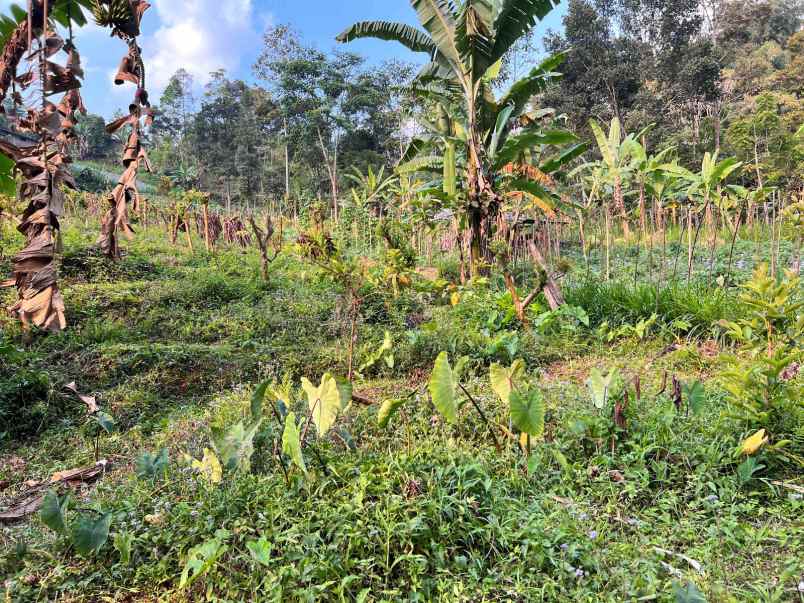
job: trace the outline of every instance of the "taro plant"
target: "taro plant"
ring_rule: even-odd
[[[292,384],[287,376],[282,385],[265,383],[257,387],[252,397],[252,415],[262,414],[266,396],[271,398],[271,410],[281,434],[281,439],[274,444],[275,456],[289,486],[289,469],[294,465],[306,475],[308,471],[303,452],[304,448],[309,446],[324,472],[328,471],[318,449],[308,438],[310,427],[314,426],[317,437],[321,439],[334,430],[338,418],[348,407],[352,398],[352,386],[350,382],[326,373],[317,386],[304,377],[301,384],[307,403],[306,417],[299,419],[294,411],[287,411],[293,400]],[[334,431],[338,437],[347,442],[352,439],[345,430]]]
[[[392,370],[395,364],[395,360],[393,340],[390,332],[386,329],[382,344],[376,349],[369,354],[365,362],[358,369],[357,374],[362,375],[379,364],[382,363]]]
[[[267,385],[258,387],[258,392],[252,400],[249,419],[240,421],[227,429],[212,427],[211,432],[211,448],[205,448],[202,460],[187,458],[191,465],[200,475],[204,479],[211,484],[217,484],[222,481],[224,473],[249,472],[251,468],[251,462],[254,451],[254,440],[263,422],[262,409],[262,401]],[[153,463],[160,464],[160,460],[156,459]]]
[[[429,390],[434,406],[449,423],[455,424],[459,423],[459,411],[464,402],[458,394],[459,390],[472,405],[488,428],[499,452],[503,449],[497,435],[498,430],[515,440],[519,441],[526,452],[530,453],[532,439],[542,437],[545,427],[545,405],[542,393],[533,380],[526,376],[524,364],[521,360],[517,360],[508,368],[493,363],[490,369],[490,383],[492,389],[508,407],[510,424],[520,434],[519,438],[506,427],[490,420],[476,399],[461,382],[460,376],[468,360],[465,356],[458,363],[455,369],[451,366],[447,352],[442,352],[436,360],[428,385]],[[387,416],[391,416],[402,403],[390,402],[381,409],[380,420],[387,421]]]
[[[167,448],[162,448],[159,453],[145,452],[136,459],[135,466],[135,471],[138,477],[142,479],[149,479],[153,480],[167,475],[169,463],[169,452]]]
[[[491,364],[489,375],[492,389],[499,397],[503,403],[508,405],[511,423],[520,433],[520,442],[524,442],[524,447],[528,455],[530,455],[532,439],[543,437],[545,426],[545,404],[543,394],[534,381],[527,376],[524,363],[520,360],[516,360],[510,367],[503,367],[497,364]]]
[[[459,389],[471,403],[489,430],[497,448],[501,452],[502,448],[495,431],[499,428],[491,422],[477,401],[460,381],[460,377],[467,362],[467,358],[460,359],[454,370],[450,362],[447,352],[441,352],[436,360],[428,384],[428,388],[433,404],[448,423],[455,424],[459,423],[459,412],[462,402],[458,394]]]
[[[49,490],[44,497],[40,513],[40,517],[46,526],[66,539],[79,555],[86,557],[96,554],[101,550],[108,540],[110,527],[113,519],[113,513],[100,511],[92,508],[82,509],[76,509],[75,513],[68,513],[71,502],[70,496],[59,497],[55,491]]]
[[[232,534],[224,529],[220,529],[215,532],[214,538],[192,548],[188,551],[178,587],[186,590],[196,581],[205,575],[216,566],[221,556],[227,552],[229,548],[226,542]]]

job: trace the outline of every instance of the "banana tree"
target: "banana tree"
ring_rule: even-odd
[[[620,120],[615,117],[610,124],[608,134],[605,134],[599,124],[594,120],[590,120],[590,127],[593,133],[602,159],[601,163],[608,181],[613,191],[614,210],[619,214],[624,235],[626,239],[630,238],[631,231],[625,201],[624,189],[635,167],[635,154],[641,146],[638,142],[651,126],[636,134],[630,134],[623,138]]]
[[[631,146],[633,180],[636,185],[639,198],[639,210],[640,226],[644,238],[647,228],[647,195],[652,194],[655,202],[658,196],[660,202],[667,184],[666,175],[662,166],[666,163],[667,156],[673,152],[673,147],[667,148],[654,155],[649,155],[646,147],[635,139]]]
[[[353,198],[357,206],[374,208],[380,218],[384,214],[386,197],[394,192],[395,185],[399,182],[397,176],[393,175],[385,176],[385,166],[381,166],[377,173],[369,165],[365,175],[355,166],[352,172],[346,174],[346,178],[356,185],[352,190]]]
[[[32,326],[52,331],[66,329],[65,306],[58,284],[56,256],[60,219],[66,199],[64,189],[76,189],[75,181],[67,167],[71,160],[67,151],[75,136],[74,129],[77,113],[87,113],[79,92],[84,74],[72,34],[72,23],[85,23],[80,4],[73,0],[29,0],[27,12],[17,5],[10,6],[11,16],[0,19],[0,42],[3,46],[0,58],[0,103],[4,102],[12,84],[16,82],[8,119],[20,131],[31,133],[29,145],[7,140],[0,141],[3,189],[9,190],[14,174],[22,174],[18,196],[27,206],[17,229],[25,238],[25,247],[14,258],[11,278],[0,283],[0,287],[17,287],[18,300],[9,310],[18,317],[26,330]],[[56,32],[56,23],[68,27],[69,35],[66,41]],[[62,94],[58,106],[48,99]],[[63,66],[53,57],[62,52]]]
[[[663,169],[677,175],[689,183],[686,195],[689,201],[687,225],[688,235],[688,283],[691,279],[692,265],[694,260],[695,250],[703,221],[699,220],[693,237],[692,229],[693,217],[695,213],[707,214],[713,204],[717,206],[722,195],[722,189],[725,182],[733,172],[743,165],[733,156],[718,162],[719,149],[713,153],[706,152],[703,158],[700,171],[696,173],[690,171],[676,164],[664,164]]]
[[[471,262],[473,274],[477,274],[486,253],[487,244],[500,204],[500,197],[494,189],[482,134],[487,129],[482,122],[483,107],[489,92],[485,77],[489,70],[500,61],[517,40],[527,33],[557,5],[557,0],[410,0],[423,29],[404,24],[384,21],[360,22],[348,28],[337,38],[341,43],[367,37],[398,41],[413,51],[429,54],[430,61],[418,76],[419,83],[437,81],[459,92],[466,121],[466,197],[465,206],[471,234]],[[528,86],[525,82],[518,91],[524,96]]]
[[[553,218],[560,197],[555,193],[556,184],[554,176],[568,163],[584,152],[587,148],[573,134],[556,126],[555,110],[546,108],[528,112],[530,99],[560,77],[555,70],[564,58],[565,54],[557,54],[537,66],[526,79],[516,84],[499,101],[488,93],[484,99],[481,115],[485,130],[481,132],[481,140],[486,150],[487,171],[499,196],[499,207],[514,202],[518,211],[523,208],[534,209]],[[437,134],[442,157],[434,156],[432,147],[415,140],[406,154],[407,161],[397,169],[407,171],[441,168],[443,172],[444,192],[450,194],[456,166],[466,165],[466,156],[453,154],[456,144],[465,142],[468,125],[464,120],[449,116],[462,114],[447,89],[440,89],[438,98],[439,120],[434,124],[425,123],[425,127]],[[491,68],[485,79],[488,85],[496,72],[496,66]],[[430,86],[424,98],[431,99],[433,90]],[[544,125],[552,117],[552,123]]]

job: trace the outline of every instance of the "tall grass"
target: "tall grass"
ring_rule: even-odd
[[[610,325],[632,324],[657,314],[661,323],[669,324],[679,320],[689,324],[687,331],[709,330],[713,324],[722,319],[733,319],[739,311],[739,302],[735,294],[720,288],[709,288],[702,284],[683,285],[679,284],[658,288],[648,284],[635,284],[618,281],[604,282],[589,281],[566,288],[565,295],[568,303],[585,309],[594,327],[607,320]]]

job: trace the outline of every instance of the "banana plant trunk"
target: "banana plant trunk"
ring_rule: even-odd
[[[467,144],[467,208],[470,236],[470,263],[471,277],[477,277],[483,275],[486,271],[484,264],[488,254],[488,239],[499,208],[499,199],[493,189],[492,184],[487,176],[484,163],[485,153],[477,130],[475,105],[470,101],[469,108],[469,124]]]
[[[623,234],[626,240],[630,240],[631,231],[624,200],[624,194],[622,185],[622,181],[619,175],[615,175],[615,190],[614,192],[616,208],[620,215]]]

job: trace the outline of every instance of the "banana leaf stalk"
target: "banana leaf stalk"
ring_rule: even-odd
[[[126,126],[130,128],[123,152],[122,163],[125,169],[117,184],[108,197],[109,208],[102,221],[101,230],[97,243],[104,255],[113,260],[120,258],[119,233],[131,240],[134,232],[128,217],[130,207],[135,213],[142,202],[136,185],[140,167],[151,173],[152,168],[142,141],[142,120],[149,127],[153,121],[153,114],[147,93],[145,68],[137,41],[142,17],[150,5],[142,0],[94,0],[93,15],[98,25],[112,29],[112,35],[126,42],[128,49],[122,60],[114,81],[117,86],[127,82],[135,84],[136,90],[133,101],[129,106],[129,114],[107,125],[106,130],[111,135]]]
[[[0,284],[5,287],[17,286],[18,301],[8,309],[20,319],[26,330],[33,326],[52,331],[66,329],[65,304],[58,287],[56,256],[59,238],[59,217],[63,214],[65,199],[63,188],[75,189],[75,182],[67,167],[71,160],[67,152],[74,138],[75,112],[86,112],[79,91],[83,74],[78,53],[71,39],[66,42],[53,30],[51,17],[60,19],[58,10],[65,8],[65,4],[31,0],[26,17],[6,39],[6,45],[0,61],[0,98],[6,98],[11,88],[14,111],[7,118],[19,131],[33,134],[31,145],[20,146],[6,141],[0,143],[0,152],[14,160],[14,172],[23,175],[18,197],[28,202],[17,230],[27,238],[24,249],[15,256],[12,277]],[[35,85],[39,88],[41,103],[40,107],[26,107],[27,112],[21,112],[22,93]],[[62,51],[68,55],[63,67],[50,59]],[[55,94],[64,94],[57,106],[48,99]],[[30,59],[24,72],[18,73],[25,56]]]

